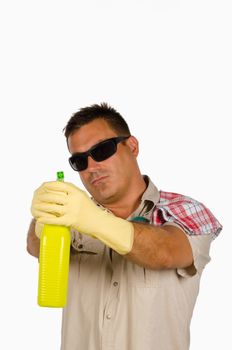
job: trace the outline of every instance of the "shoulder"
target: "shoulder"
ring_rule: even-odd
[[[154,223],[163,224],[169,222],[176,223],[185,230],[185,232],[191,235],[197,235],[212,234],[214,238],[219,234],[222,228],[221,224],[219,222],[209,209],[202,203],[190,197],[181,194],[170,192],[160,191],[160,196],[159,201],[156,206],[154,211],[153,216]]]

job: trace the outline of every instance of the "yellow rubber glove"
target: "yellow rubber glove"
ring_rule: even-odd
[[[40,238],[44,227],[44,224],[41,223],[36,220],[35,227],[35,233],[38,238]]]
[[[130,252],[132,248],[134,237],[134,229],[133,224],[126,220],[117,217],[98,206],[92,201],[85,191],[83,191],[71,183],[55,181],[56,182],[46,182],[35,191],[32,203],[31,210],[32,214],[39,224],[51,224],[72,227],[81,233],[96,237],[97,238],[120,254],[126,254]]]

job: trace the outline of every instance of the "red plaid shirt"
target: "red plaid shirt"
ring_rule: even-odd
[[[213,234],[213,238],[216,238],[222,229],[222,226],[219,222],[214,216],[209,209],[208,209],[201,203],[189,197],[182,195],[168,192],[160,191],[160,198],[153,212],[151,222],[157,225],[161,225],[167,222],[172,222],[177,224],[185,230],[188,234],[192,235]]]

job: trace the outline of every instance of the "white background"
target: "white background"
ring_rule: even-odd
[[[33,192],[42,182],[55,179],[56,170],[64,170],[67,180],[81,186],[78,175],[72,171],[67,162],[68,154],[62,130],[71,115],[81,107],[104,101],[108,102],[120,112],[128,122],[132,132],[140,140],[140,151],[139,162],[142,173],[149,174],[159,189],[186,194],[205,203],[224,226],[223,232],[217,240],[213,242],[211,253],[212,260],[203,273],[200,291],[191,326],[191,350],[212,349],[231,349],[231,234],[230,224],[231,182],[231,127],[228,122],[231,117],[232,71],[231,37],[232,31],[230,1],[134,0],[51,1],[1,0],[0,10],[1,60],[0,72],[1,160],[1,242],[0,249],[1,285],[0,289],[1,305],[0,313],[1,325],[0,349],[46,350],[59,349],[60,340],[61,310],[41,308],[37,306],[37,285],[38,261],[26,253],[26,233],[31,218],[30,207]]]

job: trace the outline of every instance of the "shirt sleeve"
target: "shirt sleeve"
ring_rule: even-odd
[[[181,268],[177,269],[177,272],[180,276],[185,277],[194,276],[197,272],[200,276],[202,272],[206,265],[211,259],[209,254],[210,248],[211,243],[213,238],[211,234],[207,235],[195,236],[188,236],[188,239],[192,249],[193,257],[193,265],[190,269],[188,268]]]
[[[167,223],[175,223],[181,227],[188,235],[198,236],[211,234],[213,239],[217,237],[222,229],[222,226],[216,218],[208,208],[203,204],[189,197],[172,193],[164,192],[161,191],[160,199],[161,199],[156,208],[157,213],[155,217],[158,217],[162,224]]]
[[[172,193],[165,192],[161,192],[161,199],[157,206],[155,215],[156,221],[159,220],[160,224],[166,225],[171,224],[180,227],[186,234],[192,249],[194,265],[191,269],[177,269],[177,273],[183,277],[192,276],[197,273],[201,274],[205,266],[210,260],[209,250],[212,240],[216,238],[222,229],[222,226],[216,218],[205,205],[189,197]]]

